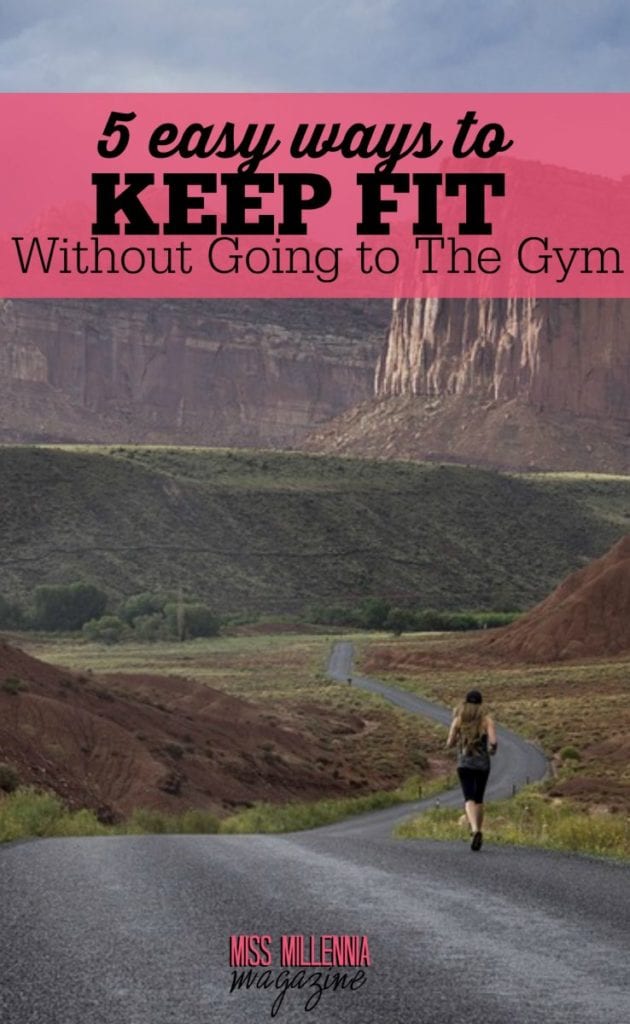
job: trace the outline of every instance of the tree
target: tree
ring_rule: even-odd
[[[372,597],[363,601],[359,607],[359,614],[361,625],[367,629],[379,629],[383,628],[390,611],[390,605],[388,601],[382,598]]]
[[[122,620],[116,616],[110,615],[105,615],[100,618],[91,620],[84,624],[82,630],[84,636],[90,641],[108,644],[120,643],[128,632],[128,628]]]
[[[19,628],[24,623],[24,616],[22,610],[18,604],[10,601],[0,594],[0,628]]]
[[[135,620],[141,617],[146,617],[154,615],[163,611],[165,598],[149,592],[142,592],[127,598],[121,605],[118,613],[121,619],[130,625],[134,624]]]
[[[158,613],[150,615],[136,617],[133,623],[133,629],[134,635],[137,639],[145,641],[154,642],[166,639],[169,634],[166,620],[163,614]]]
[[[33,621],[36,628],[57,632],[80,630],[87,621],[99,618],[103,615],[107,604],[107,595],[94,585],[77,582],[67,585],[43,585],[36,588],[33,595],[34,605]]]
[[[169,633],[173,636],[183,639],[197,637],[218,635],[220,627],[220,621],[208,607],[201,603],[187,603],[173,602],[166,605],[164,610]]]
[[[412,628],[413,622],[413,613],[408,610],[397,607],[390,609],[390,610],[384,623],[384,627],[387,631],[391,631],[394,635],[399,636],[404,632]]]

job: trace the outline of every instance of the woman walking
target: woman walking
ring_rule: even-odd
[[[496,731],[492,718],[483,711],[482,704],[482,694],[477,690],[471,690],[466,695],[465,699],[455,710],[447,741],[447,747],[458,746],[457,770],[464,796],[466,816],[472,833],[471,849],[477,851],[481,849],[483,838],[483,803],[485,790],[490,770],[490,756],[495,754],[497,747]]]

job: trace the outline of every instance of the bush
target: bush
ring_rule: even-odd
[[[133,623],[133,630],[136,638],[145,641],[154,642],[168,638],[169,633],[168,628],[165,618],[162,614],[157,613],[149,615],[142,615],[136,618]]]
[[[143,592],[130,597],[123,602],[118,611],[119,617],[129,625],[136,626],[137,619],[145,619],[157,615],[161,618],[165,602],[164,598],[148,592]]]
[[[25,684],[17,677],[7,677],[2,684],[2,691],[12,695],[17,695],[18,693],[26,688]]]
[[[165,616],[169,634],[180,639],[213,636],[219,633],[220,621],[206,605],[199,603],[187,603],[181,604],[173,602],[165,605]]]
[[[391,632],[395,635],[400,635],[405,631],[413,630],[415,617],[412,612],[406,609],[398,608],[392,608],[389,613],[384,623],[384,629]]]
[[[130,834],[213,834],[219,832],[219,820],[208,811],[190,809],[177,816],[150,809],[136,809],[120,831]]]
[[[125,831],[134,834],[163,834],[173,831],[173,817],[155,810],[145,809],[136,809],[126,823]]]
[[[563,761],[580,761],[581,757],[580,753],[575,747],[571,746],[567,746],[561,751],[560,756]]]
[[[357,613],[344,606],[317,606],[312,608],[305,614],[306,621],[324,625],[347,626],[352,626],[356,624]]]
[[[388,601],[382,598],[368,598],[357,607],[351,608],[340,606],[316,606],[310,609],[305,617],[307,621],[333,626],[346,626],[360,629],[389,631],[397,635],[407,631],[428,632],[463,631],[497,627],[506,625],[517,619],[519,612],[456,612],[396,607],[391,607]]]
[[[45,585],[37,587],[34,592],[34,607],[33,624],[39,629],[56,632],[73,631],[80,630],[86,622],[103,616],[107,603],[107,595],[94,585],[77,582],[67,585]]]
[[[83,810],[76,812],[69,812],[57,796],[30,788],[18,788],[0,802],[0,842],[11,841],[26,838],[57,836],[108,835],[108,829],[99,823],[96,817],[91,811]]]
[[[122,620],[115,616],[111,615],[106,615],[85,623],[82,630],[83,634],[87,640],[107,644],[113,644],[118,643],[123,640],[129,629]]]
[[[12,793],[18,788],[19,778],[16,769],[12,766],[5,763],[0,763],[0,790],[6,793]]]
[[[0,628],[5,629],[20,628],[24,623],[24,615],[22,610],[18,604],[10,601],[0,594]]]
[[[368,598],[359,605],[358,614],[359,621],[362,627],[366,629],[374,630],[383,628],[390,612],[390,606],[389,602],[381,598]]]

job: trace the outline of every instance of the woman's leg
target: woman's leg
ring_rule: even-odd
[[[470,827],[471,831],[475,831],[475,819],[474,782],[470,768],[458,767],[457,771],[461,786],[464,799],[464,808],[466,817]]]
[[[466,800],[465,805],[466,814],[471,830],[473,833],[481,830],[481,825],[480,808],[483,806],[478,804],[473,800]]]
[[[476,771],[474,781],[474,809],[473,816],[477,826],[474,829],[473,848],[477,850],[481,848],[484,813],[484,796],[489,774],[489,771]]]

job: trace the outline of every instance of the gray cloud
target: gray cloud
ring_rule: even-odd
[[[0,91],[189,91],[369,91],[516,91],[627,91],[630,85],[630,13],[624,0],[369,0],[313,0],[307,4],[288,0],[211,0],[114,0],[98,5],[88,0],[20,0],[3,0],[0,22]]]

